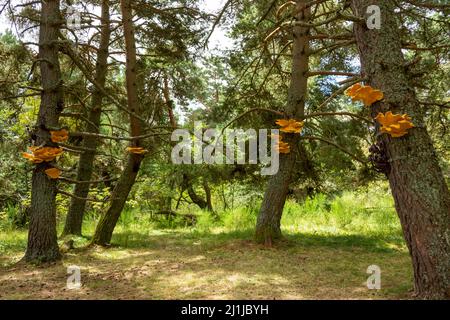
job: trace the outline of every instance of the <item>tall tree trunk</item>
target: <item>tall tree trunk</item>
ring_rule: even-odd
[[[58,56],[58,29],[61,18],[59,4],[59,0],[49,0],[42,3],[39,42],[39,53],[42,91],[40,108],[37,122],[34,133],[36,138],[35,145],[56,146],[51,142],[49,128],[56,128],[59,124],[59,116],[64,106],[60,66]],[[32,181],[31,210],[27,249],[25,256],[25,261],[36,262],[46,262],[60,259],[60,254],[57,242],[56,225],[56,207],[57,181],[51,179],[45,174],[48,164],[44,162],[36,166],[33,172]]]
[[[354,24],[354,30],[359,50],[363,72],[370,85],[383,91],[385,95],[384,101],[375,105],[372,116],[380,112],[406,113],[412,117],[415,128],[409,130],[406,136],[399,138],[392,138],[384,133],[380,137],[389,160],[390,167],[387,174],[398,214],[402,225],[404,236],[412,258],[416,294],[423,298],[450,298],[450,195],[441,170],[432,141],[426,130],[423,118],[424,110],[416,98],[415,91],[409,80],[401,50],[401,37],[399,26],[395,16],[395,5],[393,0],[378,1],[374,0],[352,0],[352,8],[356,16],[364,16],[368,5],[378,5],[381,9],[381,29],[369,30],[365,24]]]
[[[289,143],[292,151],[288,154],[280,154],[279,163],[279,169],[278,173],[272,176],[269,181],[260,210],[256,227],[256,240],[267,245],[272,245],[273,241],[281,237],[281,230],[280,226],[281,218],[297,156],[297,146],[299,143],[299,136],[291,134],[283,140]],[[286,114],[293,118],[301,119],[304,115],[305,98],[307,91],[308,54],[309,44],[309,27],[295,26],[293,29],[293,50],[291,79],[286,110]],[[302,4],[306,2],[302,0],[297,3],[299,13],[296,17],[297,21],[308,22],[310,15],[310,8],[302,9]]]
[[[96,228],[92,243],[100,245],[107,245],[110,243],[113,231],[116,225],[132,187],[134,185],[143,157],[142,155],[130,153],[127,164],[120,177],[112,193],[112,199],[108,209],[101,218]],[[128,109],[131,111],[130,118],[130,129],[132,136],[138,136],[142,134],[141,121],[132,114],[139,114],[140,106],[138,99],[137,86],[137,72],[136,49],[131,3],[130,0],[121,0],[121,8],[126,50],[126,80]],[[134,139],[131,145],[134,147],[139,147],[140,141]]]
[[[203,181],[203,186],[206,196],[206,201],[204,200],[198,195],[196,193],[191,179],[187,173],[183,174],[182,189],[188,191],[189,196],[194,203],[204,210],[205,209],[211,212],[214,212],[212,205],[211,196],[211,191],[208,184],[206,180]],[[177,126],[176,120],[173,111],[174,106],[173,101],[170,96],[170,91],[168,78],[167,73],[164,73],[163,78],[163,94],[165,102],[167,107],[169,119],[172,128],[175,130]],[[169,204],[168,208],[170,211],[170,206],[172,199],[171,197],[167,197],[167,203]],[[171,187],[174,187],[173,182],[171,182]],[[174,145],[173,141],[171,144]]]
[[[173,111],[174,103],[170,96],[169,80],[166,72],[164,72],[163,77],[163,95],[167,109],[169,118],[170,125],[174,131],[177,127],[176,119],[175,119]],[[168,195],[165,201],[165,208],[163,209],[170,211],[172,210],[172,195]],[[172,191],[175,187],[175,181],[171,180],[169,186]],[[171,140],[171,146],[176,145]]]
[[[65,235],[72,234],[81,236],[82,232],[82,223],[86,205],[86,201],[90,188],[89,184],[81,183],[83,184],[76,184],[74,188],[74,193],[76,197],[72,198],[67,216],[63,233]],[[107,60],[109,55],[110,25],[109,0],[103,0],[102,5],[100,43],[97,56],[96,70],[95,79],[98,84],[103,87],[105,86],[107,70]],[[77,181],[90,181],[92,176],[95,151],[86,151],[89,150],[96,150],[99,144],[97,137],[85,137],[82,146],[87,150],[81,154],[78,162],[77,177]],[[97,88],[92,95],[91,106],[88,116],[90,122],[86,124],[86,132],[99,133],[99,128],[101,119],[103,95]]]
[[[166,72],[164,72],[163,79],[164,84],[163,89],[163,93],[165,101],[168,111],[169,120],[172,127],[172,128],[176,129],[177,126],[175,118],[173,111],[174,105],[173,101],[170,97],[170,93],[168,77]]]

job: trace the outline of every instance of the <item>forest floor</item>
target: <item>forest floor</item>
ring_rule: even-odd
[[[116,232],[113,241],[114,245],[109,248],[79,248],[66,252],[60,262],[43,266],[32,266],[19,262],[24,253],[26,237],[26,231],[0,233],[0,275],[0,299],[411,299],[412,273],[409,256],[403,243],[397,237],[361,235],[323,235],[319,233],[294,233],[287,231],[285,241],[271,248],[253,243],[251,231],[224,232],[220,230],[200,232],[187,229],[167,230],[132,231],[128,230]],[[373,263],[381,268],[381,290],[368,290],[366,283],[368,276],[366,269]],[[66,289],[67,269],[71,264],[81,267],[81,289]]]
[[[253,233],[259,206],[258,201],[246,201],[251,204],[237,206],[233,209],[218,211],[219,220],[213,218],[210,213],[197,211],[193,208],[186,208],[187,212],[196,212],[197,224],[190,227],[183,224],[183,220],[156,219],[140,208],[130,209],[123,212],[113,235],[111,248],[87,247],[98,220],[98,214],[88,214],[83,225],[83,233],[87,238],[75,237],[75,249],[65,251],[61,262],[43,266],[29,266],[20,261],[26,249],[27,232],[0,221],[0,299],[294,299],[412,299],[413,278],[411,262],[387,185],[377,185],[361,191],[345,192],[334,198],[318,195],[301,203],[288,201],[283,212],[282,227],[285,239],[270,249],[253,241]],[[367,285],[367,268],[375,264],[381,268],[381,290],[368,290]],[[82,288],[78,289],[67,289],[67,268],[73,265],[80,267]],[[65,218],[62,213],[58,218],[58,228],[61,233]],[[59,239],[60,247],[64,248],[65,239]],[[63,213],[66,206],[60,206]]]

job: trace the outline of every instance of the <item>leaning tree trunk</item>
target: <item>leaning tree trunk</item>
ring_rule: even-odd
[[[352,5],[355,15],[364,16],[367,6],[373,4],[381,7],[381,29],[369,30],[364,23],[354,25],[354,30],[359,50],[363,72],[369,84],[383,91],[385,96],[384,101],[375,105],[372,115],[390,110],[394,113],[406,113],[412,117],[415,128],[409,130],[406,136],[399,138],[392,138],[385,134],[379,137],[389,160],[387,173],[395,203],[396,209],[401,222],[405,239],[412,258],[416,294],[423,298],[450,298],[450,195],[441,170],[432,141],[425,128],[422,108],[416,97],[414,88],[409,82],[404,60],[401,50],[401,37],[394,11],[395,5],[393,0],[378,1],[374,0],[352,0]]]
[[[195,192],[194,185],[190,177],[187,173],[184,173],[183,176],[182,185],[181,183],[182,194],[186,189],[187,191],[189,196],[193,203],[197,205],[200,209],[204,210],[213,211],[212,209],[212,205],[210,200],[210,198],[208,202],[208,191],[205,189],[207,199],[205,200]],[[210,191],[209,193],[209,198],[210,196]]]
[[[36,146],[46,145],[50,147],[56,146],[51,142],[49,129],[59,126],[59,116],[63,109],[63,98],[61,74],[58,56],[58,30],[61,19],[59,4],[59,0],[49,0],[42,3],[39,41],[39,54],[42,91],[40,108],[37,122],[34,133]],[[48,164],[44,162],[36,166],[33,172],[32,181],[31,210],[27,249],[24,260],[31,262],[45,262],[54,261],[60,258],[60,254],[57,242],[56,223],[56,207],[57,181],[51,179],[45,174]]]
[[[113,231],[120,216],[132,187],[134,185],[143,157],[142,155],[130,153],[127,164],[111,195],[112,199],[108,209],[101,218],[96,228],[92,243],[100,245],[108,245],[111,240]],[[130,129],[132,136],[140,136],[142,132],[140,120],[133,115],[139,114],[140,107],[138,99],[137,86],[137,72],[136,49],[131,3],[130,0],[121,0],[122,19],[124,31],[126,54],[126,80],[128,108],[130,112]],[[133,140],[132,147],[139,147],[140,140]]]
[[[211,190],[207,181],[205,180],[204,180],[202,185],[205,192],[207,206],[207,210],[211,212],[214,212],[212,204],[212,197]]]
[[[297,146],[300,140],[298,135],[290,135],[284,141],[289,143],[292,151],[288,154],[280,154],[279,163],[279,169],[278,173],[272,176],[269,181],[260,210],[256,227],[256,241],[271,245],[274,240],[281,238],[281,227],[280,229],[281,218],[297,156]],[[307,91],[308,54],[309,44],[309,27],[295,26],[293,29],[293,45],[291,81],[289,90],[286,110],[286,114],[290,117],[300,119],[304,116],[305,99]],[[298,14],[295,20],[306,22],[310,16],[310,8],[302,9],[302,4],[306,2],[302,0],[298,2]]]
[[[86,205],[86,199],[89,193],[90,188],[90,184],[84,183],[77,183],[74,188],[74,195],[77,197],[72,197],[63,232],[64,235],[73,234],[71,235],[82,235],[82,223]],[[103,0],[102,7],[100,42],[97,58],[95,80],[102,87],[104,87],[106,80],[108,57],[109,56],[110,28],[109,0]],[[77,176],[77,181],[84,182],[91,180],[95,155],[98,144],[98,138],[94,137],[85,137],[82,145],[85,150],[80,156],[78,163]],[[99,128],[101,119],[103,96],[98,87],[92,95],[91,106],[88,116],[89,121],[86,125],[86,132],[95,133],[99,133]]]

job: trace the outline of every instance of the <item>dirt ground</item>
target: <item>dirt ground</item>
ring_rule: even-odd
[[[268,248],[255,244],[249,239],[230,239],[190,237],[175,232],[165,235],[149,235],[143,238],[139,236],[127,238],[127,247],[95,248],[75,249],[65,253],[61,262],[42,266],[30,266],[18,261],[23,253],[18,252],[6,258],[11,263],[0,269],[0,299],[411,299],[412,274],[408,252],[403,248],[393,247],[373,239],[366,239],[367,245],[354,246],[346,239],[329,239],[325,241],[313,237],[291,239],[273,248]],[[381,290],[368,290],[366,283],[368,276],[366,269],[374,263],[382,269]],[[80,266],[82,287],[78,289],[67,289],[67,268],[71,265]]]

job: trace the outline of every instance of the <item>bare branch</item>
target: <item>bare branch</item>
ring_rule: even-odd
[[[333,100],[334,98],[343,93],[343,92],[354,84],[359,82],[363,80],[360,78],[353,78],[353,80],[347,83],[347,84],[336,91],[329,97],[323,102],[319,106],[317,109],[320,110]]]
[[[215,30],[215,29],[219,24],[224,14],[228,8],[231,4],[233,0],[228,0],[225,4],[221,11],[217,17],[213,25],[211,30],[206,39],[204,45],[204,47],[206,47],[210,38]]]
[[[118,180],[117,178],[105,179],[100,180],[84,181],[79,181],[75,180],[65,177],[59,177],[58,180],[73,184],[95,184],[107,182],[113,182]]]
[[[423,105],[434,106],[441,108],[450,109],[450,101],[448,102],[425,102],[419,101],[419,103]]]
[[[75,137],[94,137],[102,139],[107,139],[119,141],[132,141],[158,136],[169,135],[172,133],[151,133],[138,136],[130,137],[109,136],[108,135],[100,134],[85,132],[72,132],[71,131],[70,136]]]
[[[222,133],[223,135],[224,130],[230,126],[230,125],[239,120],[248,114],[253,112],[260,111],[273,113],[283,117],[286,115],[282,112],[270,109],[264,108],[253,108],[241,114],[235,118],[225,125],[226,126],[222,129]]]
[[[109,200],[102,200],[91,198],[87,198],[79,197],[71,193],[63,191],[64,190],[57,189],[57,192],[64,195],[77,199],[87,201],[93,202],[97,202],[104,203],[108,201]]]
[[[304,116],[304,119],[312,118],[316,117],[325,116],[332,116],[336,115],[341,116],[348,116],[359,119],[368,123],[372,124],[374,122],[373,121],[364,117],[353,113],[347,112],[318,112],[316,113],[312,113]]]
[[[307,73],[307,75],[308,77],[325,75],[344,76],[350,76],[352,77],[361,76],[360,74],[349,72],[330,71],[311,71]]]
[[[355,160],[361,163],[366,164],[368,163],[368,161],[357,156],[353,154],[344,148],[333,142],[327,139],[321,137],[313,136],[301,136],[301,139],[306,140],[318,140],[324,142],[333,146],[350,156]]]
[[[406,2],[415,6],[422,7],[429,9],[441,9],[441,10],[450,8],[450,4],[440,4],[427,2],[423,3],[424,2],[420,3],[416,1],[410,0],[406,0]]]

